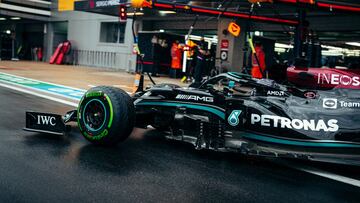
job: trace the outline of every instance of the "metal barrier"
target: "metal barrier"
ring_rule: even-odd
[[[134,56],[130,53],[108,52],[99,51],[81,50],[73,50],[72,55],[73,53],[73,65],[79,65],[104,68],[119,69],[128,71],[132,71],[133,67],[132,68],[133,63],[132,60]]]

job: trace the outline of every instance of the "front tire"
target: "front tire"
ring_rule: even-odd
[[[78,111],[78,124],[80,131],[85,138],[94,144],[105,145],[115,145],[124,140],[130,135],[133,129],[135,121],[135,109],[131,97],[124,91],[114,87],[101,86],[92,88],[85,93],[79,104]]]

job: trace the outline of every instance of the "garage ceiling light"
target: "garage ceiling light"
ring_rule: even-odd
[[[322,49],[322,55],[327,56],[360,56],[360,50],[351,50],[346,48],[336,47],[332,46],[322,45],[322,48],[328,49],[326,50]],[[357,44],[360,46],[360,43]],[[358,42],[353,42],[356,43]]]
[[[293,45],[288,44],[276,43],[275,44],[276,49],[277,48],[290,49],[294,48]]]
[[[145,14],[141,12],[135,12],[137,13],[132,12],[131,13],[127,13],[127,16],[132,16],[136,15],[137,16],[141,16]]]
[[[346,42],[345,44],[353,46],[360,47],[360,43],[358,42]]]
[[[0,21],[2,21],[6,20],[6,18],[2,18],[4,17],[0,18]]]
[[[177,12],[173,11],[159,11],[160,14],[174,14]]]
[[[322,49],[323,47],[322,54],[324,56],[360,56],[360,50],[352,50],[345,48],[338,47],[326,45],[321,45]],[[292,49],[293,47],[294,46],[290,44],[276,43],[275,44],[275,51],[279,53],[283,53],[287,50],[285,49]],[[349,42],[345,44],[355,46],[359,46],[360,48],[360,42]]]
[[[214,44],[218,43],[218,40],[216,36],[216,38],[214,37],[209,38],[211,37],[204,37],[204,40],[208,42],[214,43]],[[188,36],[187,34],[185,37],[186,39],[195,40],[199,41],[202,37],[201,36],[191,35]]]
[[[343,49],[344,48],[331,46],[325,45],[321,45],[321,47],[329,50],[335,50],[342,51]]]
[[[14,20],[20,20],[22,18],[18,17],[12,17],[9,19]]]
[[[275,51],[276,52],[281,53],[285,53],[286,51],[286,49],[284,48],[277,48],[276,46]]]
[[[44,4],[51,5],[51,2],[42,0],[29,0],[27,1],[37,2],[35,3],[40,3]]]

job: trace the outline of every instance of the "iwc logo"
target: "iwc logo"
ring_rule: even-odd
[[[49,125],[54,126],[56,125],[56,118],[51,116],[48,116],[38,115],[37,122],[38,125],[47,125],[51,124]]]
[[[229,125],[234,126],[234,127],[238,125],[240,121],[239,118],[240,115],[242,111],[240,110],[233,110],[231,114],[229,115],[228,120]]]

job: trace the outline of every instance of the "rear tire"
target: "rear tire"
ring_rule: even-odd
[[[78,126],[83,136],[93,144],[106,145],[115,145],[124,140],[130,135],[133,129],[135,121],[135,108],[131,97],[124,91],[118,88],[103,86],[95,87],[88,90],[79,103],[78,112]]]

